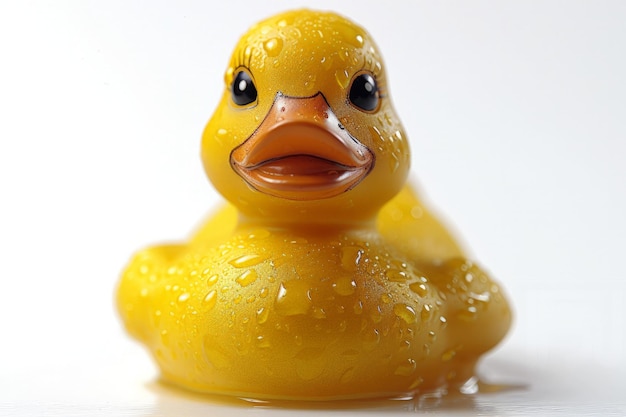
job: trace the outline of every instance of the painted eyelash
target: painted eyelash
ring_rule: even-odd
[[[387,96],[387,86],[383,74],[383,70],[381,65],[376,65],[374,60],[370,60],[368,64],[367,59],[365,59],[362,66],[360,70],[355,73],[355,75],[361,73],[368,73],[372,75],[376,81],[379,97],[383,98]]]

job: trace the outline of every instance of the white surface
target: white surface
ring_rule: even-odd
[[[1,298],[0,305],[0,415],[118,416],[327,415],[364,414],[364,410],[287,410],[219,404],[153,384],[156,370],[142,349],[124,336],[113,308],[113,290],[120,270],[135,249],[160,241],[183,238],[219,199],[204,177],[198,157],[199,136],[219,97],[227,59],[239,35],[261,17],[308,2],[277,1],[268,6],[253,1],[225,2],[52,2],[3,2],[0,7],[0,180],[3,201],[0,207]],[[626,226],[626,79],[626,3],[619,1],[569,2],[551,0],[540,2],[465,1],[392,3],[317,0],[314,7],[336,9],[364,25],[375,37],[386,59],[392,97],[413,143],[414,174],[433,202],[464,236],[478,260],[502,282],[515,306],[516,324],[505,343],[485,360],[480,370],[487,381],[518,387],[508,391],[422,404],[422,409],[436,414],[543,415],[625,415],[626,409],[626,275],[624,265]],[[365,408],[372,414],[416,412],[414,403]]]

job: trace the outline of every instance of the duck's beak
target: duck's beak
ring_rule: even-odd
[[[305,98],[283,96],[279,93],[264,120],[254,133],[231,153],[230,161],[233,168],[250,186],[259,191],[276,197],[294,200],[315,200],[333,197],[347,191],[357,185],[371,170],[375,161],[374,154],[343,127],[321,93]]]

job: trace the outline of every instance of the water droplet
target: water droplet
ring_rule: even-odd
[[[324,309],[320,307],[314,307],[312,311],[312,316],[317,319],[322,319],[326,318],[326,313]]]
[[[145,287],[140,290],[140,296],[143,297],[147,297],[148,293],[149,292],[147,288],[146,289]]]
[[[257,322],[258,324],[262,324],[266,322],[269,316],[269,310],[263,307],[262,307],[257,310],[256,315]]]
[[[413,359],[409,358],[395,369],[394,373],[395,375],[404,376],[409,376],[415,372],[416,368],[416,361]]]
[[[161,341],[162,344],[167,347],[169,344],[169,335],[167,330],[163,329],[160,333]]]
[[[305,238],[301,237],[297,237],[289,241],[289,243],[294,244],[307,244],[308,242],[309,241]]]
[[[396,282],[403,282],[407,280],[408,276],[406,272],[397,270],[398,269],[390,269],[385,272],[385,274],[389,281]]]
[[[246,271],[242,273],[239,277],[236,278],[236,282],[240,284],[243,287],[245,287],[256,281],[256,280],[258,276],[256,270],[246,270]]]
[[[349,84],[350,78],[348,73],[347,70],[344,70],[340,69],[335,72],[335,78],[340,87],[343,89],[347,88],[348,84]]]
[[[346,320],[342,320],[339,324],[338,326],[338,330],[341,332],[345,332],[345,331],[347,328],[347,322]]]
[[[275,37],[277,38],[272,38],[268,40],[263,43],[263,47],[269,56],[274,57],[279,55],[283,47],[283,41],[281,38]]]
[[[262,262],[268,258],[260,255],[254,254],[247,254],[231,260],[230,259],[229,264],[237,268],[245,268],[256,265]]]
[[[396,153],[394,152],[392,152],[390,156],[392,157],[389,160],[390,165],[390,169],[391,173],[395,173],[399,167],[400,165],[400,159]]]
[[[377,346],[380,341],[380,334],[378,330],[379,329],[369,329],[368,331],[364,332],[363,339],[363,345],[366,350],[371,351]]]
[[[422,308],[421,315],[421,317],[422,321],[426,321],[431,318],[433,307],[429,304],[424,304]]]
[[[395,304],[393,309],[394,313],[408,324],[413,324],[416,320],[416,313],[413,307],[402,303],[397,303],[399,304]]]
[[[357,314],[357,315],[362,313],[363,311],[363,304],[361,300],[359,300],[354,304],[353,309],[354,313]]]
[[[490,301],[490,296],[489,292],[485,291],[485,292],[478,294],[479,293],[470,292],[469,295],[470,298],[481,302],[485,302],[485,303]]]
[[[425,297],[426,296],[428,292],[428,288],[424,283],[420,282],[416,282],[409,285],[409,288],[419,296],[421,297]]]
[[[362,259],[364,252],[362,248],[353,246],[349,246],[341,248],[341,265],[345,270],[350,271],[355,271]]]
[[[281,283],[275,300],[275,310],[280,314],[288,316],[306,314],[309,310],[311,305],[310,288],[309,284],[307,282],[299,280],[292,280]]]
[[[190,294],[185,292],[185,293],[180,294],[178,298],[178,302],[184,302],[188,300],[190,296]]]
[[[271,347],[271,345],[270,341],[266,339],[263,335],[260,335],[256,337],[257,343],[257,345],[259,348],[266,349]]]
[[[357,286],[356,282],[350,277],[340,277],[335,280],[332,284],[333,290],[338,294],[344,296],[352,295],[355,291]]]
[[[411,216],[415,219],[420,219],[423,215],[423,209],[419,206],[413,206],[410,211]]]
[[[479,391],[479,387],[478,378],[476,377],[471,377],[464,383],[460,386],[459,391],[462,394],[466,395],[470,395],[477,394]]]
[[[216,290],[211,290],[205,297],[203,301],[203,302],[205,306],[208,310],[212,309],[215,305],[217,300],[217,294]]]
[[[382,314],[380,306],[376,306],[378,307],[370,313],[370,316],[371,320],[375,323],[380,323],[382,319]]]
[[[454,348],[447,351],[442,354],[441,359],[443,362],[447,362],[451,360],[455,357],[457,353],[456,348],[455,350]]]
[[[362,34],[358,29],[351,25],[337,23],[334,27],[337,33],[341,40],[345,42],[354,47],[361,48],[364,42],[364,38]]]

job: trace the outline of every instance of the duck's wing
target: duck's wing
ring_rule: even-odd
[[[188,244],[193,247],[208,246],[214,246],[219,244],[230,237],[235,229],[237,224],[237,219],[238,215],[237,210],[232,204],[226,203],[215,212],[211,213],[208,218],[192,236]]]

